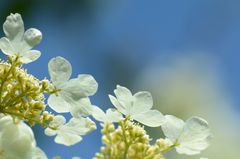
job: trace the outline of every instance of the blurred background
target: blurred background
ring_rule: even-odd
[[[203,117],[209,121],[214,137],[210,147],[200,156],[189,157],[178,155],[173,151],[167,154],[169,158],[180,159],[195,159],[206,156],[210,159],[239,159],[240,137],[239,133],[240,129],[240,83],[240,61],[240,19],[240,1],[234,0],[204,0],[186,1],[172,0],[166,1],[154,0],[150,1],[138,0],[127,1],[107,0],[102,1],[92,0],[0,0],[0,25],[4,22],[7,15],[18,12],[22,14],[26,28],[35,27],[41,30],[43,34],[43,42],[36,48],[42,51],[42,55],[36,62],[26,65],[28,71],[41,79],[48,76],[47,63],[52,57],[63,56],[71,62],[73,67],[73,78],[82,73],[88,73],[93,75],[99,83],[99,89],[96,95],[91,98],[93,103],[105,109],[111,105],[107,94],[112,94],[116,84],[126,86],[134,91],[146,90],[152,92],[155,108],[166,114],[173,114],[184,119],[195,115]],[[45,137],[41,128],[37,126],[34,129],[38,144],[50,158],[59,154],[65,159],[69,159],[73,156],[79,156],[85,159],[89,159],[99,150],[101,142],[99,129],[84,137],[83,141],[75,146],[69,147],[55,144],[52,137]],[[161,129],[147,129],[154,139],[161,136]],[[0,31],[0,36],[4,36],[3,31]]]

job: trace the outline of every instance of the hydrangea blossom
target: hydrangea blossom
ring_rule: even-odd
[[[34,61],[40,57],[41,53],[40,51],[36,50],[31,50],[34,46],[40,43],[42,38],[42,34],[38,29],[32,28],[28,29],[24,34],[24,24],[20,14],[16,13],[17,14],[13,14],[9,15],[3,25],[3,29],[6,36],[0,39],[0,48],[4,54],[15,57],[17,56],[19,57],[21,62],[24,63],[29,63]]]
[[[86,134],[95,129],[96,129],[96,126],[94,122],[88,118],[71,118],[69,122],[67,123],[66,124],[66,120],[63,116],[59,115],[58,114],[50,124],[50,127],[52,128],[46,128],[45,130],[45,134],[49,136],[55,136],[56,134],[55,141],[56,143],[63,144],[67,146],[70,146],[75,144],[81,141],[82,139],[82,137],[81,136]]]
[[[1,137],[0,144],[0,158],[9,159],[38,159],[47,159],[46,155],[45,154],[41,149],[36,146],[36,142],[31,128],[23,122],[16,123],[18,124],[13,123],[13,119],[9,116],[6,116],[0,119],[0,139]]]
[[[123,119],[122,114],[120,113],[115,109],[111,109],[111,108],[106,111],[106,113],[103,112],[105,111],[102,111],[99,107],[95,106],[93,106],[92,112],[92,116],[97,120],[101,122],[118,122]]]
[[[164,159],[164,154],[174,148],[180,153],[190,155],[197,154],[208,146],[208,142],[210,135],[208,124],[206,121],[198,117],[192,117],[184,123],[182,120],[170,115],[164,116],[157,110],[152,110],[153,102],[151,94],[145,91],[139,92],[133,95],[127,88],[118,85],[114,92],[115,96],[109,95],[111,102],[117,109],[109,109],[105,112],[98,107],[91,104],[89,97],[93,95],[97,91],[98,85],[94,78],[90,75],[80,75],[76,78],[70,79],[72,72],[71,64],[65,58],[59,57],[51,59],[48,65],[52,83],[45,79],[41,81],[20,67],[24,63],[28,63],[37,59],[41,53],[31,49],[41,41],[42,35],[39,30],[31,28],[24,33],[24,25],[20,14],[11,14],[4,23],[3,27],[6,37],[0,38],[0,48],[8,57],[6,61],[0,61],[0,148],[0,159],[47,159],[46,154],[37,146],[32,129],[25,122],[31,125],[40,124],[45,130],[45,134],[49,136],[55,136],[55,142],[61,144],[68,146],[74,145],[82,140],[82,136],[97,128],[95,124],[88,116],[92,115],[92,117],[99,121],[102,126],[102,141],[105,146],[101,146],[101,152],[96,154],[94,158],[98,159],[115,158],[153,158]],[[156,127],[161,125],[166,139],[158,138],[154,144],[150,143],[150,138],[142,125],[134,121],[134,120],[151,127]],[[58,113],[71,113],[72,117],[67,123],[64,116],[46,112],[45,94],[49,94],[48,105]],[[60,155],[53,158],[56,159],[61,159]],[[78,156],[71,159],[80,159]],[[112,123],[119,122],[116,124]]]
[[[70,77],[72,73],[72,69],[71,65],[67,60],[62,57],[57,57],[52,59],[51,59],[48,65],[49,69],[49,73],[52,81],[56,88],[60,90],[57,94],[52,94],[48,99],[48,105],[55,111],[59,113],[70,112],[75,116],[78,113],[85,115],[88,115],[91,104],[88,98],[88,96],[94,95],[97,90],[98,86],[98,85],[94,78],[90,75],[84,74],[78,75],[78,77],[76,78],[70,79]]]
[[[182,120],[174,116],[170,115],[165,115],[166,121],[167,122],[162,125],[162,129],[166,137],[175,145],[176,145],[176,151],[181,154],[192,155],[198,154],[203,150],[207,148],[209,144],[209,140],[211,136],[211,135],[208,124],[205,120],[199,117],[193,117],[189,119],[185,122]]]
[[[153,127],[157,127],[163,124],[164,122],[164,117],[161,112],[160,112],[156,110],[151,110],[151,109],[153,105],[153,101],[152,97],[150,93],[145,91],[139,92],[133,95],[132,94],[128,88],[117,85],[117,87],[114,91],[116,98],[110,94],[109,97],[112,103],[117,109],[119,111],[123,114],[127,116],[129,116],[133,119],[147,126]]]

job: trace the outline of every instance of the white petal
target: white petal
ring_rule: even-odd
[[[119,122],[122,118],[123,120],[122,114],[120,113],[115,109],[111,109],[111,108],[106,111],[106,115],[99,107],[95,106],[93,108],[92,115],[95,119],[101,122]]]
[[[38,147],[36,147],[33,151],[32,158],[30,159],[47,159],[47,157],[45,153]]]
[[[172,115],[165,115],[165,118],[166,122],[162,125],[162,129],[163,131],[165,136],[173,142],[175,142],[180,136],[183,130],[185,124],[184,121]]]
[[[1,115],[0,122],[0,131],[4,131],[6,126],[10,124],[13,124],[13,120],[11,116],[7,116],[3,115],[2,117]]]
[[[150,111],[139,114],[133,115],[132,118],[137,121],[147,126],[152,127],[157,127],[162,125],[165,121],[165,119],[161,112],[160,112],[156,110],[148,110]]]
[[[17,14],[10,14],[6,19],[6,20],[3,25],[3,29],[5,34],[8,39],[12,41],[12,40],[19,41],[21,40],[24,32],[24,24],[20,14],[16,13]]]
[[[41,56],[41,52],[37,50],[29,50],[29,51],[21,53],[20,52],[21,59],[20,57],[21,62],[25,63],[26,64],[32,62],[36,60]]]
[[[50,126],[54,128],[58,128],[55,130],[54,130],[50,128],[46,128],[45,130],[45,134],[48,136],[52,136],[56,135],[59,129],[61,129],[61,128],[66,122],[66,120],[64,116],[60,115],[56,115],[53,120],[53,121],[50,122],[49,125]]]
[[[208,124],[204,119],[197,117],[193,117],[187,120],[182,133],[180,137],[179,136],[179,141],[180,145],[176,148],[179,153],[190,155],[199,154],[200,152],[201,151],[207,148],[209,144],[209,140],[211,136],[210,130]]]
[[[0,48],[4,54],[9,55],[10,56],[15,55],[15,51],[14,51],[13,47],[10,42],[6,37],[4,37],[0,39]]]
[[[51,108],[52,109],[57,112],[59,113],[63,113],[71,111],[70,110],[70,104],[63,99],[61,95],[57,96],[54,94],[53,94],[49,96],[48,100],[48,104]]]
[[[82,98],[77,101],[73,101],[70,107],[70,112],[73,117],[77,118],[82,116],[86,116],[90,115],[91,112],[93,108],[89,98]]]
[[[71,118],[70,121],[61,127],[60,128],[58,131],[58,135],[56,136],[55,141],[57,143],[63,144],[69,146],[77,143],[81,141],[82,139],[83,138],[79,135],[84,135],[97,128],[94,122],[88,118]]]
[[[117,110],[125,115],[126,115],[126,111],[124,106],[122,106],[119,102],[114,96],[110,95],[109,94],[109,98],[111,102],[117,109]]]
[[[12,156],[9,158],[29,158],[31,154],[32,149],[36,146],[34,135],[31,128],[23,122],[17,123],[19,124],[13,123],[12,117],[7,116],[0,119],[2,120],[0,121],[1,125],[1,129],[0,136],[1,140],[0,141],[0,145],[1,149],[5,152],[6,156]]]
[[[94,78],[93,76],[86,74],[80,74],[82,75],[78,75],[78,79],[80,82],[81,89],[85,96],[91,96],[95,94],[98,88],[98,84]]]
[[[92,112],[92,116],[97,120],[101,122],[105,122],[107,119],[106,115],[99,107],[95,106],[93,106]]]
[[[116,109],[110,109],[112,108],[109,109],[106,111],[107,121],[114,122],[118,122],[123,119],[122,114],[117,111]]]
[[[190,155],[195,155],[200,154],[200,151],[195,149],[191,148],[191,146],[184,146],[180,145],[176,147],[176,149],[177,153],[181,154]]]
[[[53,121],[50,122],[50,125],[51,127],[60,126],[66,123],[66,120],[64,116],[60,115],[56,115],[53,120]]]
[[[81,141],[82,139],[83,138],[79,135],[74,134],[70,133],[66,133],[62,132],[64,133],[59,133],[55,138],[55,142],[61,144],[68,146],[74,145],[75,144]]]
[[[96,125],[95,124],[92,120],[88,118],[83,118],[84,117],[80,118],[71,118],[69,122],[62,127],[61,130],[62,132],[78,134],[79,135],[84,135],[95,129],[96,129]]]
[[[24,37],[23,37],[26,42],[30,47],[31,48],[32,48],[36,45],[40,43],[42,39],[42,35],[41,31],[38,31],[40,30],[33,28],[28,29],[24,34]]]
[[[49,128],[46,128],[44,131],[45,135],[50,136],[55,136],[57,133],[57,131]]]
[[[52,82],[57,86],[69,80],[70,77],[72,73],[72,69],[71,65],[67,60],[62,57],[58,56],[58,57],[53,58],[49,61],[48,66],[49,73],[51,78]]]
[[[72,99],[77,100],[80,98],[85,97],[91,96],[92,95],[96,93],[98,86],[98,85],[95,79],[90,75],[82,74],[83,75],[78,75],[78,78],[75,78],[70,80],[66,83],[62,89],[66,92],[68,92]]]
[[[118,85],[117,84],[117,88],[114,91],[115,94],[118,101],[125,109],[127,114],[125,115],[128,115],[132,112],[130,112],[133,102],[133,98],[132,94],[129,89],[128,89],[125,87]]]
[[[132,113],[130,114],[136,114],[146,112],[152,108],[153,104],[153,100],[151,94],[149,92],[143,91],[144,92],[139,92],[135,94],[134,95],[134,103],[132,109],[131,107],[131,111]]]

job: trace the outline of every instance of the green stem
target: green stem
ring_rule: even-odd
[[[169,146],[169,147],[162,151],[160,152],[163,154],[171,150],[177,146],[178,146],[177,141],[175,143]]]
[[[16,67],[18,62],[18,57],[15,57],[17,58],[13,61],[12,62],[12,63],[8,71],[4,77],[3,76],[2,82],[0,88],[0,104],[2,104],[2,96],[4,85],[7,79],[11,73],[14,67]]]
[[[26,118],[22,113],[19,113],[6,110],[0,110],[0,113],[11,115],[16,116],[14,117],[18,117],[25,120],[34,122],[41,125],[43,124],[37,120],[33,119]]]

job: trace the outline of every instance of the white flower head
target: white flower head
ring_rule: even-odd
[[[210,130],[207,122],[203,119],[199,117],[193,117],[189,119],[185,122],[182,120],[174,116],[170,115],[165,115],[166,122],[162,125],[162,129],[165,135],[172,143],[176,145],[176,151],[180,154],[193,155],[198,154],[203,150],[207,148],[209,144],[209,140],[211,136]]]
[[[111,108],[106,111],[106,113],[98,107],[97,106],[93,106],[92,113],[91,113],[93,117],[97,120],[101,122],[110,122],[110,123],[114,122],[118,122],[123,119],[122,114],[115,109],[111,109]]]
[[[95,123],[90,119],[88,118],[71,118],[69,122],[67,123],[66,124],[66,119],[62,116],[61,115],[57,115],[51,123],[50,121],[50,127],[54,127],[57,129],[55,130],[54,130],[50,128],[46,128],[45,130],[45,134],[49,136],[55,136],[56,134],[55,141],[57,143],[62,144],[68,146],[74,145],[82,140],[82,135],[85,135],[91,131],[97,128],[96,127]]]
[[[13,119],[9,116],[6,116],[0,119],[0,149],[1,153],[0,154],[0,158],[9,159],[23,159],[21,158],[28,159],[47,159],[45,154],[44,153],[40,148],[36,147],[36,144],[33,132],[31,128],[23,122],[17,123],[18,124],[13,123]]]
[[[112,103],[117,109],[119,111],[123,114],[127,116],[129,116],[133,119],[147,126],[152,127],[157,127],[163,124],[165,120],[164,121],[164,117],[161,112],[160,112],[156,110],[151,110],[151,109],[153,105],[153,101],[152,97],[150,93],[145,91],[139,92],[133,95],[132,94],[126,87],[124,87],[117,85],[117,87],[114,91],[116,98],[110,94],[109,97]]]
[[[18,56],[21,62],[24,63],[29,63],[34,61],[40,57],[41,53],[40,51],[36,50],[31,50],[34,46],[40,43],[42,39],[42,34],[38,29],[32,28],[28,29],[24,34],[24,24],[22,18],[20,14],[16,13],[17,14],[10,14],[7,18],[3,25],[3,29],[6,36],[0,39],[0,48],[4,54],[15,57]]]
[[[57,94],[59,95],[52,94],[48,99],[48,105],[55,111],[59,113],[70,112],[70,110],[72,114],[76,114],[77,113],[73,111],[77,111],[79,113],[82,111],[84,115],[87,115],[87,111],[91,108],[91,104],[88,98],[88,96],[90,96],[96,93],[98,86],[98,85],[95,79],[90,75],[84,74],[78,75],[78,77],[76,78],[70,79],[70,77],[72,73],[72,69],[71,65],[67,60],[62,57],[57,56],[59,57],[54,58],[49,61],[48,67],[51,80],[57,89],[61,91]]]

